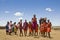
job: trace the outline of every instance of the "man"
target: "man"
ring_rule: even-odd
[[[14,32],[16,36],[17,34],[17,26],[15,21],[13,25],[14,27]]]
[[[47,35],[47,21],[46,23],[47,18],[45,16],[44,21],[44,37],[48,36]]]
[[[29,20],[28,28],[29,26],[29,36],[33,35],[32,34],[32,24]]]
[[[27,34],[28,24],[26,19],[25,22],[23,24],[24,32],[25,37]]]
[[[51,24],[50,20],[48,20],[47,29],[49,39],[51,36],[50,37],[51,28],[52,24]]]
[[[22,24],[22,20],[20,20],[19,24],[20,34],[21,37],[21,33],[23,37],[23,33],[22,28],[23,30]]]
[[[6,27],[6,34],[10,33],[9,32],[9,22],[7,22]]]
[[[44,22],[41,22],[40,26],[40,30],[41,36],[44,36]]]
[[[36,34],[35,31],[36,31],[37,21],[36,15],[34,13],[32,20],[33,18],[33,30],[34,36]]]
[[[12,21],[10,21],[9,26],[9,35],[11,35],[12,31]]]

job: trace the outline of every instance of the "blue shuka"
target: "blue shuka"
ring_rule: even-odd
[[[9,30],[8,23],[6,26],[6,32],[10,31]]]

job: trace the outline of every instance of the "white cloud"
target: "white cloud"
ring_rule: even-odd
[[[54,11],[50,8],[46,8],[45,10],[49,12],[50,12]]]
[[[13,15],[18,16],[23,16],[23,13],[21,12],[17,12]]]
[[[9,13],[9,11],[5,11],[5,13]]]

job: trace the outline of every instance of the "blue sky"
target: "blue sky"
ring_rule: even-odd
[[[18,22],[20,20],[18,19],[23,19],[23,23],[26,18],[29,22],[33,16],[33,14],[36,14],[38,20],[42,17],[47,17],[47,19],[50,19],[52,23],[53,26],[60,26],[60,22],[59,24],[60,20],[60,0],[0,0],[0,23],[1,27],[3,24],[3,26],[6,25],[6,22],[12,20],[14,23],[15,21]]]

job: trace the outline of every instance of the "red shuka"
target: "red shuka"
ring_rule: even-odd
[[[35,32],[38,32],[38,23],[36,26]]]
[[[43,23],[44,27],[44,32],[47,32],[47,23],[45,22]]]
[[[32,24],[28,24],[29,28],[29,32],[32,32]]]
[[[47,32],[51,32],[51,24],[50,21],[47,25]]]
[[[40,32],[44,32],[44,25],[42,23],[40,26]]]

